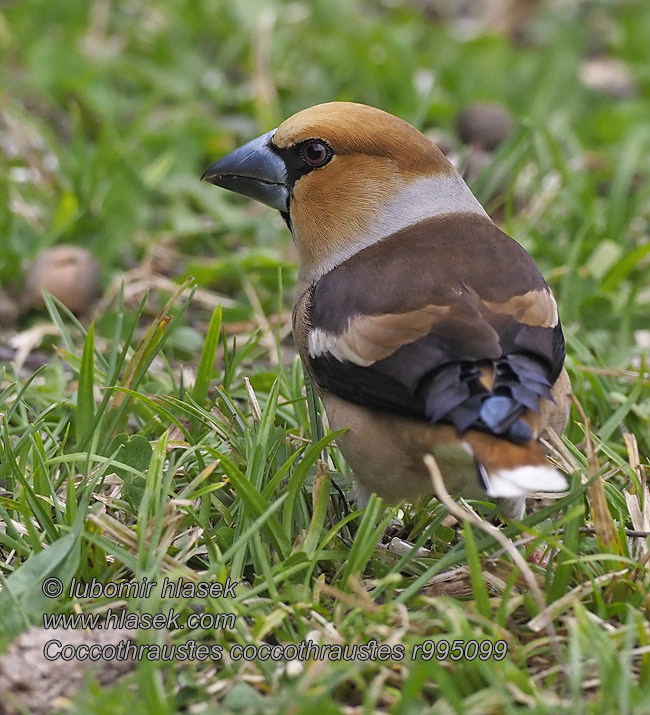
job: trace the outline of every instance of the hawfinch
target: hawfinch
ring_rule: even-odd
[[[495,225],[440,149],[409,123],[378,109],[356,103],[333,102],[306,109],[285,120],[279,127],[243,145],[211,166],[201,178],[279,210],[291,230],[299,256],[299,278],[293,313],[294,337],[303,363],[318,388],[332,429],[348,428],[336,441],[355,474],[361,506],[373,491],[391,502],[432,492],[431,478],[422,458],[429,453],[435,456],[449,492],[473,498],[497,498],[505,515],[521,518],[525,512],[525,495],[539,491],[563,491],[567,480],[545,459],[538,440],[547,425],[562,433],[568,419],[570,384],[564,366],[565,344],[554,296],[528,252]]]

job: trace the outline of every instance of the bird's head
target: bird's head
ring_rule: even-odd
[[[288,222],[298,249],[302,279],[311,282],[372,243],[430,217],[457,212],[485,213],[466,185],[438,148],[418,130],[403,120],[376,108],[349,102],[333,102],[315,106],[293,115],[277,128],[245,144],[211,166],[203,175],[204,180],[255,199],[279,210]]]

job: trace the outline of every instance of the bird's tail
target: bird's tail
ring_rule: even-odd
[[[536,441],[531,441],[526,444],[515,444],[505,440],[496,440],[492,437],[477,431],[471,431],[464,434],[464,440],[471,446],[485,490],[490,497],[510,499],[524,496],[534,492],[549,492],[564,491],[569,487],[564,476],[548,462]]]

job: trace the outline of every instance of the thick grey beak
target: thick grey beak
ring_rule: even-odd
[[[287,172],[285,163],[278,153],[272,148],[271,139],[276,130],[271,131],[243,145],[218,161],[205,171],[201,178],[213,184],[254,199],[282,212],[288,212],[289,190],[286,184]]]

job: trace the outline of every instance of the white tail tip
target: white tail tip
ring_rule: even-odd
[[[530,493],[541,492],[553,492],[564,491],[568,489],[568,483],[564,476],[553,467],[546,465],[528,465],[509,469],[504,469],[488,474],[483,473],[486,483],[486,489],[488,496],[496,498],[511,498],[525,496]]]

